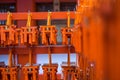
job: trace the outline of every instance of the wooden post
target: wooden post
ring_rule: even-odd
[[[11,67],[12,67],[12,50],[13,49],[9,48],[9,62],[8,66]]]
[[[70,11],[68,11],[67,16],[67,27],[70,27]]]
[[[49,58],[48,56],[49,60],[49,67],[52,63],[51,54],[51,50],[49,46],[48,47],[48,54]]]
[[[70,66],[70,48],[68,44],[68,66]]]
[[[51,12],[48,12],[47,24],[47,26],[50,26],[51,24]]]
[[[33,48],[29,47],[29,61],[30,67],[32,64],[32,49]]]

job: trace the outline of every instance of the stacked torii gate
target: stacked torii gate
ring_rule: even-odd
[[[87,76],[89,76],[87,72],[90,74],[89,70],[91,70],[91,66],[93,69],[94,65],[93,63],[90,63],[90,66],[87,64],[91,61],[86,60],[86,53],[84,56],[83,42],[84,44],[83,39],[86,39],[82,36],[84,36],[84,30],[85,30],[83,26],[84,26],[83,22],[84,20],[84,16],[85,16],[89,17],[92,13],[90,12],[92,8],[93,4],[91,4],[92,2],[84,0],[80,2],[79,0],[78,0],[78,4],[77,9],[75,13],[74,12],[70,12],[71,17],[69,18],[74,19],[75,19],[74,27],[71,29],[66,31],[70,31],[71,34],[69,35],[72,35],[72,40],[71,42],[75,49],[75,51],[77,54],[77,62],[74,73],[75,75],[79,76],[81,76],[77,78],[87,78]],[[36,45],[37,38],[36,33],[37,35],[37,29],[33,27],[30,27],[30,22],[29,20],[31,20],[31,15],[29,14],[28,18],[28,23],[27,27],[23,27],[20,29],[14,31],[14,28],[16,27],[8,28],[6,25],[5,29],[7,30],[7,28],[9,29],[8,32],[5,32],[2,27],[1,29],[1,33],[5,34],[0,36],[4,36],[0,38],[2,39],[1,40],[1,45],[4,46],[14,45],[18,44],[18,35],[19,33],[21,37],[20,44],[30,46]],[[43,39],[42,42],[43,44],[48,45],[49,43],[51,44],[56,44],[56,38],[53,37],[57,36],[55,35],[56,31],[55,27],[51,27],[45,29],[42,27],[41,26],[40,30],[42,34]],[[34,20],[37,19],[46,19],[46,18],[48,14],[47,12],[31,12],[33,21]],[[52,19],[66,19],[67,15],[65,14],[68,12],[52,12]],[[12,16],[13,16],[13,20],[25,20],[27,15],[27,13],[13,13]],[[47,31],[47,29],[51,32],[52,37],[52,38],[48,40],[50,40],[50,42],[48,43],[46,38],[46,34],[45,31]],[[0,14],[0,16],[1,20],[5,20],[7,15],[8,14]],[[29,51],[30,49],[29,57],[30,55],[29,62],[31,66],[32,62],[31,64],[31,58],[32,52],[30,47]],[[63,39],[63,42],[65,44],[69,43],[65,40],[65,43]],[[25,71],[28,69],[25,70],[26,67],[23,67],[23,71]],[[48,48],[49,53],[51,53],[50,48]],[[86,12],[88,9],[89,13]],[[28,74],[27,75],[30,73],[24,72]],[[9,31],[9,35],[7,34]],[[12,34],[12,36],[8,36]],[[45,14],[44,15],[44,16],[41,15]],[[50,60],[49,60],[50,62],[52,61]],[[88,71],[85,70],[88,69]],[[53,33],[54,31],[54,34],[52,34]],[[45,33],[45,35],[43,34]],[[5,35],[6,33],[6,37]],[[64,39],[66,38],[62,38]],[[47,68],[49,68],[48,66]],[[10,51],[11,53],[11,50]],[[50,59],[50,56],[49,57]],[[69,60],[69,57],[68,58]]]

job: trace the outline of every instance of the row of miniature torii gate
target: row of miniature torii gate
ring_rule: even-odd
[[[42,42],[42,44],[46,45],[51,44],[55,44],[53,45],[57,44],[56,35],[57,31],[54,25],[51,25],[51,12],[48,12],[48,15],[47,26],[40,26],[39,30],[38,31],[37,27],[33,26],[32,28],[31,24],[32,16],[29,12],[28,14],[28,18],[26,27],[16,28],[16,26],[12,24],[12,14],[9,12],[8,11],[7,21],[5,26],[0,26],[0,44],[3,46],[16,45],[20,44],[23,45],[27,44],[32,46],[35,45],[39,45],[37,44],[38,38],[38,36],[41,36]],[[72,28],[70,28],[70,12],[68,12],[68,23],[66,28],[62,28],[61,30],[63,39],[62,37],[62,40],[63,44],[68,44],[67,36],[71,35],[72,37]],[[47,36],[48,38],[49,36],[49,44],[48,41]],[[37,34],[40,32],[40,35]],[[72,43],[72,40],[71,41]]]
[[[22,67],[22,69],[25,75],[25,80],[37,80],[38,76],[38,72],[39,68],[40,65],[33,65],[32,62],[32,46],[38,45],[38,36],[41,36],[42,42],[42,44],[47,46],[48,48],[49,60],[49,64],[42,65],[43,71],[44,80],[57,80],[57,72],[58,64],[52,64],[51,59],[51,50],[49,45],[56,45],[57,43],[56,36],[57,31],[55,26],[53,25],[51,25],[51,12],[48,12],[47,25],[48,26],[40,26],[39,30],[38,31],[37,27],[32,27],[31,24],[32,16],[29,12],[28,14],[28,18],[26,27],[16,28],[16,26],[14,25],[12,25],[12,14],[9,12],[8,11],[7,21],[5,26],[0,26],[0,45],[5,47],[8,46],[12,46],[27,45],[25,46],[29,47],[29,66],[26,66]],[[68,15],[67,22],[67,27],[62,28],[61,30],[62,36],[62,44],[64,45],[68,45],[68,62],[62,64],[64,80],[80,80],[82,77],[83,76],[81,72],[80,71],[79,67],[78,67],[75,65],[71,65],[70,62],[70,50],[69,45],[74,45],[75,47],[75,44],[73,44],[73,40],[72,40],[74,36],[72,32],[73,32],[73,30],[70,26],[70,12],[68,12],[67,15]],[[9,63],[8,67],[6,67],[0,68],[2,75],[2,80],[17,80],[16,76],[17,76],[18,69],[17,66],[13,66],[12,63],[12,50],[13,49],[9,48]],[[71,39],[69,43],[68,38],[70,38]],[[40,35],[38,34],[40,31]]]

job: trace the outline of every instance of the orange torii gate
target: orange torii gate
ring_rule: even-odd
[[[16,30],[16,26],[12,24],[12,15],[9,11],[8,13],[6,25],[2,26],[0,26],[0,32],[1,38],[0,36],[1,44],[0,42],[1,46],[14,45],[18,43],[18,41],[16,41],[16,36],[18,36],[14,33],[16,33],[15,28]]]
[[[70,35],[72,34],[72,38],[71,42],[74,47],[77,54],[77,69],[75,72],[75,74],[80,74],[81,77],[81,73],[82,75],[82,79],[84,76],[85,80],[86,78],[89,79],[85,76],[89,76],[90,73],[89,70],[94,68],[95,67],[93,63],[90,62],[98,59],[96,59],[96,54],[94,53],[99,53],[99,54],[101,53],[97,51],[97,39],[102,39],[95,36],[98,34],[96,31],[97,30],[100,28],[96,28],[95,25],[97,23],[94,23],[95,19],[93,21],[93,17],[90,16],[94,16],[91,10],[94,5],[93,5],[92,1],[84,0],[83,0],[79,3],[78,4],[77,9],[75,13],[74,12],[70,12],[71,17],[72,19],[76,18],[75,19],[74,27],[71,29],[63,29],[63,33],[64,37],[63,40],[63,44],[68,44],[68,41],[65,39],[68,38],[67,34]],[[37,29],[34,27],[29,28],[23,27],[19,29],[18,28],[18,32],[16,29],[17,35],[17,37],[19,33],[21,37],[21,43],[24,44],[22,45],[27,44],[27,46],[34,45],[36,45],[37,37]],[[40,28],[42,39],[42,44],[47,45],[52,44],[56,44],[56,33],[57,31],[55,27],[51,25],[48,25],[52,27],[50,27],[49,28],[47,24],[47,29],[46,26],[40,26]],[[37,13],[35,12],[30,13],[32,14],[32,19],[36,20],[41,19],[46,19],[48,13],[44,12]],[[66,19],[66,12],[52,12],[52,19]],[[16,20],[25,20],[27,14],[25,13],[13,13],[13,19]],[[51,68],[53,67],[55,68],[54,70],[55,74],[57,72],[56,68],[57,70],[56,64],[54,67],[54,65],[50,67],[49,63],[47,66],[43,66],[44,71],[45,69],[45,74],[43,75],[51,76],[49,75],[50,71],[53,75]],[[49,61],[51,65],[51,51],[50,46],[48,46],[49,57]],[[7,37],[5,40],[4,37],[1,37],[3,41],[1,41],[2,43],[6,41],[6,44],[3,45],[8,45],[12,42],[7,42]],[[6,15],[7,14],[0,14],[0,18],[3,20],[5,19]],[[28,56],[31,56],[32,52],[30,49],[30,55]],[[31,62],[31,58],[29,58],[30,64],[32,64]],[[16,37],[15,39],[17,42],[14,43],[18,43],[18,41]],[[13,40],[15,38],[10,38],[10,40]],[[30,19],[31,17],[29,17],[29,21]],[[44,16],[41,15],[45,14],[44,15]],[[13,29],[9,30],[12,31],[12,30]],[[54,79],[56,78],[54,77],[53,77]],[[88,21],[90,20],[91,22]],[[70,31],[69,33],[67,32]],[[77,0],[79,1],[81,0]],[[49,40],[48,38],[49,36]],[[100,46],[99,48],[101,48]],[[99,69],[98,67],[97,69]],[[23,33],[20,33],[21,32]]]

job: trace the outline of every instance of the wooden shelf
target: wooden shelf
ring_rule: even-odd
[[[48,47],[50,47],[51,47],[51,53],[54,54],[67,54],[68,52],[68,48],[67,50],[68,47],[64,45],[52,45]],[[36,47],[32,47],[33,53],[34,54],[47,54],[48,52],[48,48],[47,46],[34,46]],[[23,46],[18,46],[13,48],[15,50],[13,52],[16,54],[28,54],[29,52],[29,47]],[[9,48],[11,48],[13,47],[4,47],[6,48],[2,47],[0,49],[0,54],[8,54],[9,50]],[[71,53],[75,53],[75,50],[73,46],[70,46],[71,50]]]
[[[31,12],[32,19],[35,20],[46,20],[48,15],[48,12]],[[52,20],[58,20],[67,19],[67,12],[52,12],[51,14]],[[12,13],[12,19],[15,20],[27,20],[28,14],[28,12],[18,12],[16,13]],[[7,13],[0,13],[0,20],[6,20],[7,18]],[[75,12],[72,12],[71,10],[70,15],[71,15],[70,18],[73,19],[75,18]],[[44,13],[44,17],[43,15]],[[61,17],[61,15],[62,15],[62,16]]]

